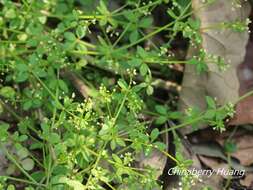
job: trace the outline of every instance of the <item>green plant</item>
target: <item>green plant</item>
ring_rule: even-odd
[[[194,108],[185,114],[177,112],[169,105],[162,105],[154,98],[153,93],[156,88],[156,79],[153,75],[153,70],[157,66],[168,70],[168,65],[178,63],[195,65],[198,72],[207,71],[205,60],[210,59],[223,69],[224,61],[215,56],[207,55],[204,50],[200,49],[199,56],[185,61],[177,60],[176,56],[168,56],[173,39],[180,33],[191,41],[192,45],[198,46],[201,42],[199,21],[190,18],[193,12],[191,8],[191,1],[187,0],[176,1],[156,0],[147,3],[140,1],[122,0],[122,5],[116,3],[117,8],[113,10],[107,6],[109,1],[100,1],[96,3],[92,1],[77,1],[71,0],[43,1],[27,0],[17,1],[1,0],[0,25],[0,67],[1,71],[0,100],[0,110],[1,114],[11,115],[10,119],[0,121],[0,143],[1,149],[9,161],[5,176],[1,176],[1,189],[15,189],[14,185],[19,184],[26,190],[41,189],[59,190],[68,189],[80,190],[87,189],[148,189],[161,188],[162,184],[157,179],[155,170],[151,168],[136,168],[134,164],[140,152],[144,152],[147,157],[154,149],[158,149],[171,159],[175,161],[178,167],[185,168],[189,166],[178,152],[175,158],[166,152],[166,145],[159,140],[159,135],[189,125],[197,126],[201,123],[205,122],[222,132],[225,128],[223,122],[226,117],[233,114],[232,104],[218,107],[213,99],[207,97],[208,110],[204,113],[200,113]],[[154,9],[159,6],[168,6],[168,17],[172,22],[160,27],[155,26],[152,15]],[[170,37],[167,42],[159,47],[151,40],[162,31],[167,31]],[[185,121],[181,124],[161,131],[160,126],[170,119],[181,119]],[[156,123],[156,128],[152,130],[146,128]],[[223,27],[232,27],[225,23]],[[211,2],[207,1],[206,6]]]

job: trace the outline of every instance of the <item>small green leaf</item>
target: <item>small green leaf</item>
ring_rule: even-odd
[[[161,151],[167,150],[165,149],[167,148],[166,144],[165,144],[161,142],[155,142],[154,145]]]
[[[162,116],[158,117],[155,121],[156,124],[160,125],[165,123],[168,119],[166,116]]]
[[[237,147],[235,143],[231,141],[225,141],[224,147],[226,152],[229,153],[235,153],[237,151]]]
[[[31,177],[35,179],[37,181],[38,181],[42,180],[45,175],[46,175],[45,172],[39,171],[35,171],[37,172],[33,172],[31,175]],[[24,189],[27,190],[35,190],[33,189]]]
[[[216,109],[216,104],[213,98],[212,98],[208,96],[206,96],[206,101],[208,105],[209,108]]]
[[[147,57],[147,53],[141,46],[137,46],[137,54],[142,58],[146,58]]]
[[[165,106],[160,105],[156,105],[155,108],[155,109],[159,114],[163,115],[167,115],[167,110]]]
[[[177,111],[173,112],[170,112],[168,116],[168,118],[173,119],[178,119],[182,117],[182,113],[180,112],[175,112]]]
[[[16,189],[14,185],[8,185],[7,190],[15,190]]]
[[[18,82],[23,82],[27,80],[29,76],[28,72],[19,72],[15,78],[15,81]]]
[[[139,24],[139,27],[146,28],[150,27],[152,25],[153,19],[150,17],[145,17],[143,18],[142,18]]]
[[[114,139],[112,141],[111,139],[110,146],[112,150],[115,150],[116,146],[116,143]]]
[[[72,50],[74,49],[76,44],[72,42],[68,41],[66,41],[63,45],[64,50],[69,50],[67,51]]]
[[[148,65],[143,63],[140,68],[140,74],[143,76],[145,76],[147,73],[149,69],[149,67],[147,66]]]
[[[152,95],[154,90],[152,86],[150,85],[148,85],[146,91],[148,95]]]
[[[19,142],[23,142],[27,140],[28,138],[28,136],[26,135],[20,135],[19,138]]]
[[[37,67],[34,69],[34,72],[38,77],[43,78],[41,77],[46,77],[47,76],[47,72],[45,71],[44,70],[44,69]]]
[[[132,67],[137,67],[141,65],[142,64],[142,60],[137,58],[133,58],[132,60],[128,61],[128,64]]]
[[[86,34],[87,27],[85,26],[78,26],[76,30],[76,34],[79,39],[83,38]]]
[[[137,30],[135,30],[131,32],[129,36],[129,39],[131,43],[133,43],[137,41],[139,37],[139,34]]]
[[[105,136],[109,133],[110,129],[110,126],[107,124],[105,124],[105,126],[104,124],[99,132],[99,135],[102,137],[107,137]]]
[[[17,150],[17,154],[19,158],[19,159],[23,159],[29,156],[29,151],[25,148],[24,147],[22,148]]]
[[[80,59],[76,64],[76,69],[79,70],[80,70],[85,67],[88,63],[89,62],[85,59]]]
[[[48,141],[52,144],[56,144],[60,142],[60,136],[56,133],[50,133],[49,138],[48,136]]]
[[[16,65],[16,69],[20,72],[25,72],[29,70],[29,68],[26,64],[20,63]]]
[[[207,110],[205,114],[204,115],[206,119],[213,119],[214,118],[216,114],[216,110]]]
[[[16,11],[13,9],[7,9],[7,11],[5,13],[5,17],[11,19],[15,18],[17,15],[16,16]]]
[[[33,103],[32,99],[29,99],[25,101],[22,106],[24,110],[28,110],[32,107]]]
[[[76,39],[75,35],[71,32],[65,32],[64,35],[65,39],[72,42],[76,40]]]
[[[13,99],[15,98],[15,94],[16,94],[14,89],[12,87],[8,86],[5,86],[1,88],[0,91],[0,95],[6,98]]]
[[[200,20],[201,19],[194,19],[194,20],[191,18],[188,19],[188,23],[194,30],[198,30],[200,27],[200,23],[201,25]]]
[[[122,160],[115,154],[112,154],[112,157],[115,162],[119,164],[122,164]]]
[[[17,35],[18,40],[21,41],[26,41],[26,40],[28,37],[28,35],[24,33]]]
[[[33,169],[35,164],[33,160],[29,158],[27,158],[21,161],[21,163],[22,167],[26,170],[29,171]]]
[[[119,87],[120,86],[122,90],[127,90],[128,89],[128,85],[127,84],[123,79],[119,79],[118,82]]]
[[[125,141],[120,138],[116,138],[116,143],[120,146],[125,147],[126,146]]]
[[[156,127],[155,129],[153,129],[150,135],[151,141],[152,141],[156,140],[159,135],[159,131]]]
[[[63,183],[67,185],[73,189],[74,190],[81,190],[85,189],[85,186],[80,182],[79,181],[70,179],[66,177],[62,177],[60,178],[58,183]]]
[[[195,58],[193,58],[187,61],[189,64],[195,65],[198,64],[199,61]]]
[[[168,9],[167,12],[173,19],[177,19],[178,17],[173,11],[172,9]]]
[[[38,19],[41,24],[45,24],[47,20],[47,17],[45,16],[42,16],[38,17]]]
[[[126,19],[127,19],[131,22],[134,23],[138,21],[138,17],[135,15],[137,14],[135,14],[131,11],[124,11],[124,15]]]
[[[64,91],[64,92],[68,92],[68,87],[64,81],[60,79],[59,78],[58,82],[60,89]]]
[[[10,128],[9,124],[5,123],[0,123],[0,140],[2,141],[6,141],[9,135],[8,132],[9,126]]]

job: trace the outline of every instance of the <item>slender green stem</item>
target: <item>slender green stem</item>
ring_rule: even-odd
[[[192,3],[189,3],[182,13],[178,18],[178,19],[171,22],[163,26],[152,32],[148,34],[142,38],[132,43],[122,47],[114,51],[117,51],[127,49],[136,45],[139,44],[139,43],[144,41],[157,34],[171,26],[175,24],[174,23],[189,16],[189,14],[185,14],[186,11],[190,8],[191,4]],[[192,14],[191,12],[190,16]]]
[[[161,131],[160,130],[160,134],[166,133],[171,131],[174,130],[188,126],[194,123],[202,120],[203,118],[204,120],[204,114],[202,113],[201,115],[191,120],[181,124],[171,127],[167,129],[165,129]]]
[[[173,25],[175,23],[173,22],[166,24],[165,26],[161,27],[154,31],[150,33],[136,41],[131,43],[132,44],[129,44],[117,49],[118,50],[114,50],[117,51],[124,50],[134,46],[146,40],[155,35],[159,33],[165,29]]]
[[[159,149],[153,145],[151,144],[146,144],[142,142],[139,143],[141,144],[148,147],[154,148],[160,151],[165,155],[172,160],[178,165],[181,163],[174,157],[165,151]],[[130,139],[123,139],[126,141],[132,142],[132,140]]]
[[[144,10],[150,7],[158,5],[162,3],[162,0],[158,0],[151,3],[148,3],[148,4],[141,7],[138,7],[134,9],[130,10],[130,12],[135,12]],[[113,14],[113,16],[119,16],[124,14],[124,12],[119,12],[121,13]]]
[[[92,51],[80,51],[74,50],[69,52],[75,54],[80,55],[101,55],[101,53],[100,52]]]
[[[191,120],[186,122],[172,127],[164,130],[160,131],[160,135],[161,134],[177,129],[185,127],[197,122],[203,120],[205,116],[205,112],[202,112],[199,116]],[[253,90],[251,91],[250,91],[242,96],[237,100],[236,100],[234,104],[238,104],[241,101],[248,97],[253,95]],[[225,108],[226,104],[218,108],[218,110],[221,110]]]
[[[107,142],[105,142],[102,146],[102,147],[94,164],[92,167],[93,168],[89,171],[91,171],[96,168],[102,156],[103,151],[107,144]],[[88,188],[90,181],[92,177],[92,174],[90,174],[87,181],[85,186],[84,189],[84,190]]]
[[[88,47],[95,49],[96,47],[96,46],[92,44],[79,39],[77,39],[77,43],[78,42]]]
[[[47,11],[43,10],[41,11],[40,12],[40,13],[48,17],[56,18],[61,19],[68,18],[68,15],[61,15],[53,14]],[[102,15],[79,15],[78,18],[86,20],[101,19],[102,19],[106,16]]]
[[[35,179],[24,170],[22,166],[18,163],[12,154],[10,153],[9,152],[1,142],[0,145],[5,154],[10,161],[12,161],[17,168],[30,180],[33,182],[31,183],[37,183]]]
[[[65,107],[61,104],[57,98],[52,92],[40,78],[32,71],[31,72],[33,75],[45,89],[49,94],[55,101],[55,103],[57,103],[60,107],[61,109],[65,111],[69,114],[74,117],[76,117],[76,115],[72,113],[65,109]]]
[[[237,104],[241,101],[253,95],[253,90],[252,90],[248,92],[241,96],[240,96],[238,100],[233,103],[236,104]]]
[[[114,48],[123,37],[131,25],[133,23],[128,23],[127,26],[126,26],[121,34],[113,44],[112,47]]]
[[[12,43],[17,44],[24,44],[27,42],[25,41],[18,41],[4,40],[0,40],[1,43],[10,43],[14,44]]]
[[[0,176],[0,178],[4,178],[8,180],[19,182],[28,184],[42,187],[46,187],[46,185],[35,182],[30,181],[23,179],[13,177],[9,176]]]
[[[115,116],[115,122],[119,116],[120,113],[124,105],[130,90],[132,81],[132,77],[130,80],[130,81],[127,91],[126,91],[122,101],[118,110]]]

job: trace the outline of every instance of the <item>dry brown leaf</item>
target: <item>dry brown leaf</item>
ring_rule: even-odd
[[[240,183],[245,186],[251,189],[253,188],[253,173],[250,173],[246,175],[244,179],[240,180]]]
[[[140,159],[138,166],[141,168],[145,168],[143,167],[149,166],[156,170],[157,172],[156,174],[157,178],[161,175],[162,175],[164,168],[166,164],[167,158],[162,152],[156,149],[154,149],[151,154],[152,155],[146,156],[143,154],[142,153],[139,159]]]
[[[222,57],[231,66],[225,72],[221,73],[213,63],[207,63],[209,71],[208,73],[196,74],[195,67],[192,65],[186,65],[181,94],[181,110],[184,110],[189,107],[198,107],[201,109],[206,109],[205,96],[209,96],[216,97],[219,104],[223,104],[229,102],[233,102],[237,100],[239,96],[239,80],[237,76],[237,67],[243,62],[246,52],[246,47],[249,37],[248,32],[234,32],[230,29],[224,29],[218,28],[216,29],[204,30],[202,34],[203,41],[201,45],[205,49],[208,54],[216,55]],[[203,8],[203,0],[192,0],[195,16],[201,20],[201,28],[207,28],[225,22],[230,22],[238,20],[245,21],[249,14],[250,10],[250,5],[246,2],[242,0],[242,7],[232,11],[232,1],[217,0],[211,5],[206,6]],[[188,52],[188,58],[190,58],[196,54],[196,50],[190,48]],[[181,130],[185,134],[190,133],[192,130],[190,128]]]
[[[227,163],[223,162],[219,161],[221,160],[216,159],[203,156],[199,156],[200,160],[207,166],[212,169],[216,171],[224,169],[225,171],[229,170],[229,165]],[[220,175],[224,178],[226,178],[229,176],[224,175]]]
[[[253,84],[253,42],[249,41],[248,45],[247,46],[247,50],[244,62],[238,66],[238,76],[240,83],[240,87],[239,92],[240,96],[241,96],[248,92],[252,90]],[[253,96],[250,96],[239,102],[236,107],[236,114],[234,118],[230,122],[230,124],[244,124],[253,123]]]
[[[166,165],[167,160],[167,156],[164,153],[157,149],[153,149],[151,155],[147,156],[142,151],[138,156],[137,163],[137,167],[142,168],[149,166],[156,170],[156,176],[157,178],[162,175],[164,169]],[[168,133],[166,133],[161,136],[162,137],[162,141],[165,145],[166,143],[167,150],[169,146],[169,138]],[[167,129],[167,125],[164,125],[165,129]]]

